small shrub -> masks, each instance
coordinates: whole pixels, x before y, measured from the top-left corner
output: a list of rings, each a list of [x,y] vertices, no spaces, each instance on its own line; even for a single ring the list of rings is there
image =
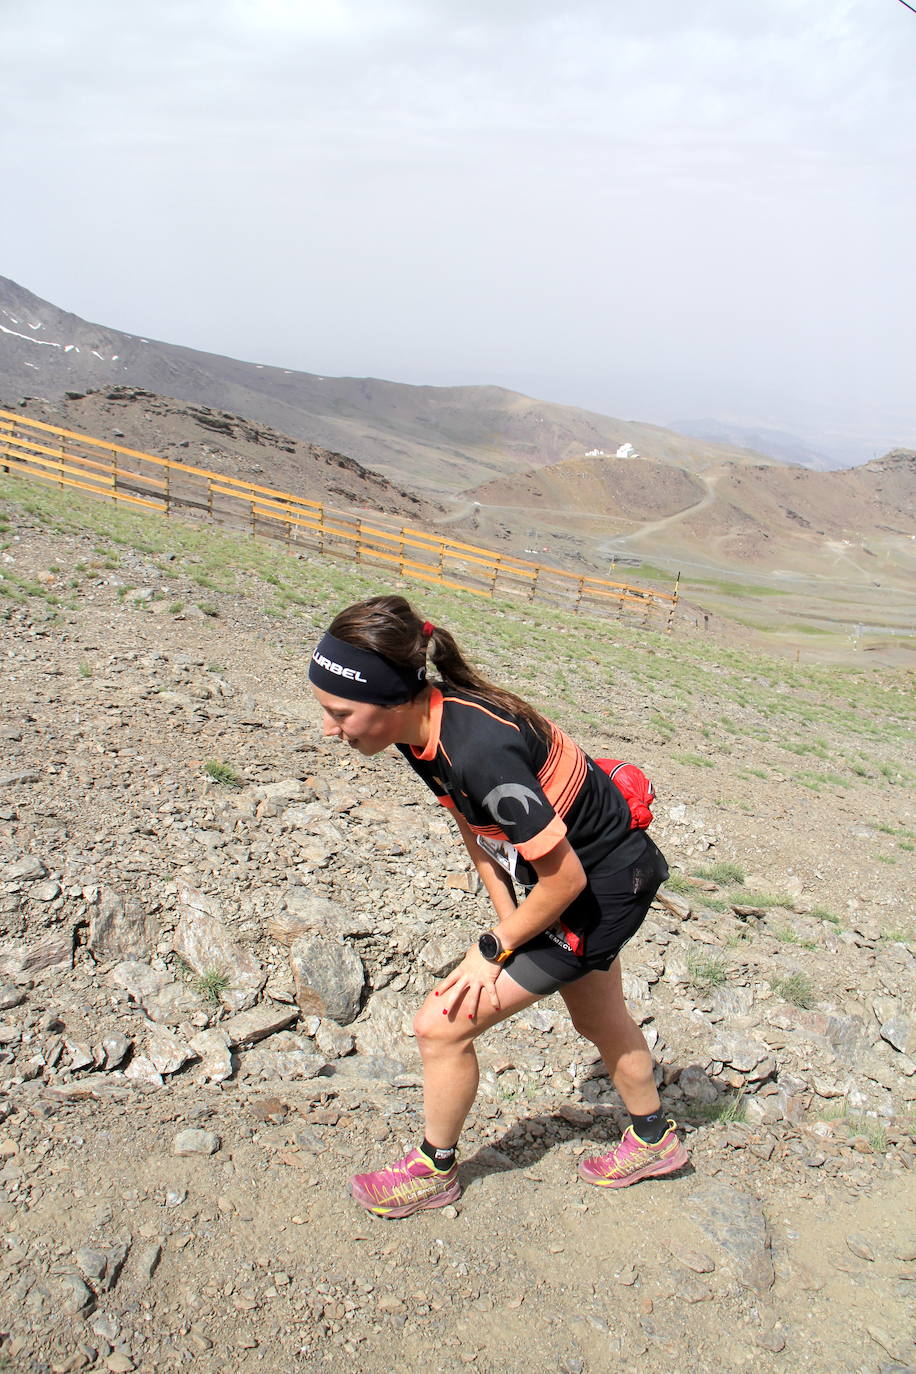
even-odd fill
[[[194,980],[193,987],[201,996],[215,1005],[219,1004],[223,993],[229,986],[231,981],[228,974],[222,969],[212,968],[205,971]]]
[[[835,925],[841,925],[840,917],[828,909],[820,906],[814,906],[809,914],[813,918],[828,922]]]
[[[219,614],[218,608],[209,603],[198,602],[197,605],[199,610],[206,616],[210,618],[218,618]]]
[[[732,900],[742,905],[757,907],[763,909],[775,907],[791,908],[793,899],[787,894],[767,893],[739,889],[730,894]]]
[[[828,1121],[842,1121],[846,1126],[850,1136],[860,1136],[865,1138],[877,1153],[885,1153],[888,1144],[885,1126],[874,1118],[851,1110],[848,1103],[844,1101],[838,1105],[825,1108],[820,1114],[822,1119]]]
[[[797,972],[771,979],[771,986],[775,992],[791,1005],[795,1006],[801,1009],[808,1009],[815,1004],[815,993],[809,978],[802,972]]]
[[[726,981],[727,973],[727,968],[724,961],[713,956],[702,955],[691,951],[687,957],[687,969],[694,987],[701,991],[722,985]]]
[[[169,605],[168,610],[170,614],[175,615],[181,613],[184,608],[184,601],[176,601]]]
[[[782,942],[794,945],[809,950],[817,948],[815,942],[800,937],[795,931],[788,927],[783,927],[773,930],[774,937]]]
[[[744,1092],[730,1094],[716,1102],[691,1104],[687,1111],[689,1115],[704,1121],[728,1124],[734,1122],[743,1122],[746,1118],[746,1108]]]
[[[79,674],[84,678],[92,678],[92,668],[87,662],[80,662],[78,669]]]
[[[668,878],[662,886],[666,890],[680,895],[694,893],[696,890],[684,875],[676,872],[671,872]]]
[[[235,787],[240,787],[244,785],[244,778],[232,765],[216,760],[210,760],[204,764],[204,771],[215,781],[223,785]]]
[[[716,882],[719,886],[743,885],[745,878],[744,871],[737,865],[726,861],[723,861],[696,869],[696,876]]]

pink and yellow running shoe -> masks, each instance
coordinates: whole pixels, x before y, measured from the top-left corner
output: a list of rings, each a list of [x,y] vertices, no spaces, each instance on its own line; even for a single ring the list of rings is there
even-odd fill
[[[689,1160],[689,1154],[676,1134],[676,1123],[669,1118],[667,1131],[656,1144],[647,1144],[638,1137],[632,1127],[627,1128],[619,1144],[606,1155],[582,1159],[578,1166],[579,1176],[585,1181],[600,1187],[618,1188],[628,1186],[645,1178],[663,1176],[682,1168]]]
[[[458,1201],[462,1191],[456,1163],[446,1170],[437,1170],[420,1149],[415,1148],[403,1159],[389,1167],[375,1172],[353,1176],[350,1181],[350,1194],[359,1204],[374,1214],[387,1219],[402,1218],[421,1210],[440,1207]]]

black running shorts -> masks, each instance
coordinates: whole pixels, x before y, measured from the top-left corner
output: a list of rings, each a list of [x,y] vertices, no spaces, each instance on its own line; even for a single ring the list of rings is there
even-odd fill
[[[668,866],[662,853],[646,834],[644,853],[621,869],[607,872],[613,861],[589,874],[588,885],[567,909],[559,923],[521,946],[503,966],[513,980],[530,992],[545,996],[593,971],[609,969],[623,947],[640,928],[658,889],[668,876]],[[564,925],[582,935],[584,950],[580,955],[572,951],[563,930]]]

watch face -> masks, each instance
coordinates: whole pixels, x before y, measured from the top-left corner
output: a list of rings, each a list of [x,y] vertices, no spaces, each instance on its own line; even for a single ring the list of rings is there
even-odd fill
[[[478,946],[480,952],[485,959],[492,960],[496,959],[501,951],[501,946],[497,937],[491,932],[486,932],[479,937]]]

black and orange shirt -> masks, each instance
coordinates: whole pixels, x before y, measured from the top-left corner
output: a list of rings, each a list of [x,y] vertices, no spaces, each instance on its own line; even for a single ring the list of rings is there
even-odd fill
[[[562,730],[551,724],[547,742],[524,720],[473,694],[446,686],[432,689],[429,740],[423,751],[401,743],[396,747],[446,808],[458,811],[476,834],[497,843],[508,841],[525,861],[534,861],[549,852],[566,837],[588,873],[621,849],[621,867],[629,860],[630,813],[625,799],[606,775]]]

